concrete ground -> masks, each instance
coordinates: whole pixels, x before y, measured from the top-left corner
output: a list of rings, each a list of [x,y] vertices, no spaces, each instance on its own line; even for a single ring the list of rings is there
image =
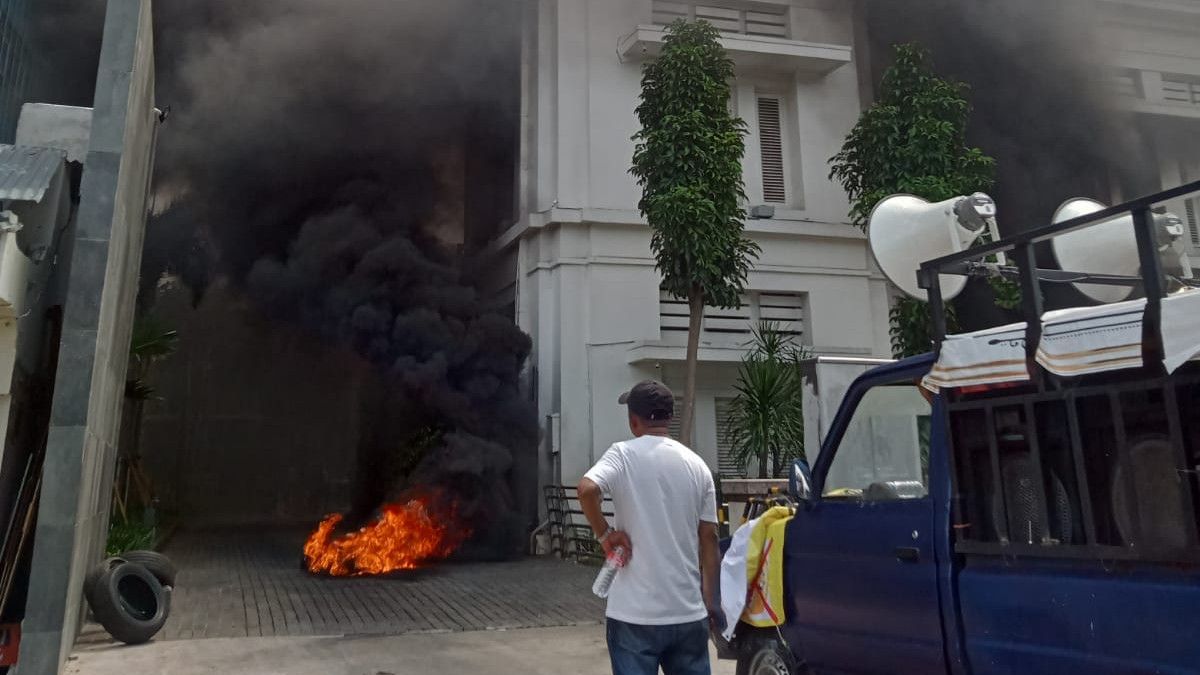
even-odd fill
[[[358,637],[261,637],[158,641],[135,647],[95,644],[84,646],[72,656],[65,673],[69,675],[128,675],[133,673],[163,675],[417,675],[437,673],[476,673],[492,675],[559,675],[565,673],[580,675],[604,675],[610,672],[602,624],[582,626]],[[734,674],[734,663],[714,660],[714,675]]]

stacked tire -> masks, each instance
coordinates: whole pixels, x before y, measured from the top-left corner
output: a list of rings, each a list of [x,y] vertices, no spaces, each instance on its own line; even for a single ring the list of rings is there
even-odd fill
[[[127,644],[141,644],[149,641],[162,629],[169,615],[171,598],[177,574],[177,570],[167,557],[154,551],[130,551],[116,557],[108,558],[89,572],[84,582],[84,594],[95,619],[114,639]]]

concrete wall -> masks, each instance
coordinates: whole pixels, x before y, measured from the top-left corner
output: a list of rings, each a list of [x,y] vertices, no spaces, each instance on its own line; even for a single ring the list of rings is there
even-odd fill
[[[635,207],[641,193],[629,171],[638,124],[634,112],[640,92],[641,63],[620,58],[615,46],[638,25],[651,22],[651,0],[546,0],[535,3],[526,28],[522,202],[527,208],[522,221],[496,242],[497,249],[517,248],[517,322],[534,337],[537,396],[541,415],[560,413],[560,458],[549,455],[550,441],[542,448],[541,482],[574,482],[607,445],[628,435],[624,411],[615,403],[618,393],[639,379],[656,376],[681,391],[683,348],[660,331],[658,277],[649,249],[649,231]],[[888,300],[887,285],[875,269],[862,233],[845,223],[849,204],[843,191],[828,179],[827,159],[834,154],[860,112],[858,69],[851,62],[826,74],[740,69],[735,84],[735,106],[750,118],[760,85],[785,95],[789,133],[789,202],[776,210],[776,218],[747,221],[747,231],[764,249],[747,285],[753,290],[803,293],[807,301],[804,342],[820,353],[864,356],[889,354],[886,319]],[[695,449],[716,467],[715,398],[732,395],[740,349],[702,349]],[[790,7],[793,40],[854,46],[853,4],[823,0],[777,0]],[[761,181],[757,176],[757,135],[747,138],[746,181],[751,204],[761,199]]]
[[[145,218],[157,116],[154,107],[154,65],[150,0],[110,0],[107,8],[88,155],[82,180],[80,204],[67,277],[64,323],[44,469],[19,672],[23,675],[51,675],[59,673],[81,622],[81,583],[86,570],[100,559],[105,541],[111,487]]]
[[[209,289],[199,307],[192,309],[190,291],[179,286],[157,299],[152,314],[158,322],[179,332],[179,351],[154,367],[150,380],[161,400],[146,404],[140,449],[163,509],[174,512],[183,526],[294,522],[310,524],[328,513],[349,509],[359,435],[358,387],[367,366],[350,353],[337,351],[292,325],[274,324],[242,295],[220,284]]]

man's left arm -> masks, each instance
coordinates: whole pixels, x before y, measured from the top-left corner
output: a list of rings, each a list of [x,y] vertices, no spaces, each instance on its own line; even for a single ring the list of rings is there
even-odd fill
[[[720,633],[723,629],[724,617],[720,605],[719,581],[720,561],[718,527],[715,522],[706,522],[702,521],[699,526],[699,541],[702,590],[704,601],[709,613],[710,626],[715,631]]]
[[[720,606],[719,576],[720,572],[720,558],[715,485],[710,472],[705,471],[705,480],[703,484],[703,493],[698,531],[702,589],[703,598],[709,614],[710,626],[716,633],[724,630],[724,615]]]

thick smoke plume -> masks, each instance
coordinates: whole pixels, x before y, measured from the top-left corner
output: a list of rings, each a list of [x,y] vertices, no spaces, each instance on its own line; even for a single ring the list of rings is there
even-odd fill
[[[1001,212],[1002,228],[1009,232],[1049,222],[1054,209],[1065,199],[1082,195],[1108,200],[1111,182],[1127,193],[1142,191],[1157,172],[1145,158],[1131,114],[1119,111],[1105,85],[1104,52],[1098,21],[1100,0],[868,0],[868,12],[873,58],[879,66],[890,61],[890,45],[916,41],[932,50],[937,71],[970,85],[973,109],[969,131],[971,143],[997,159],[997,185],[993,191]]]
[[[987,191],[996,199],[1002,235],[1048,224],[1057,206],[1070,197],[1089,197],[1111,203],[1114,192],[1130,197],[1156,190],[1157,167],[1149,158],[1132,112],[1121,111],[1105,82],[1107,56],[1100,21],[1101,0],[867,0],[867,14],[874,71],[879,72],[891,61],[892,45],[916,41],[930,50],[938,73],[970,85],[969,99],[973,107],[968,130],[969,142],[997,160],[996,185]],[[979,328],[1012,320],[994,307],[985,284],[970,284],[956,303],[964,329]],[[1077,305],[1088,301],[1068,286],[1046,287],[1049,306]],[[1039,266],[1056,267],[1047,247],[1038,250]]]
[[[471,521],[477,552],[505,553],[518,546],[524,526],[509,483],[515,464],[531,456],[538,438],[534,409],[518,383],[531,343],[508,318],[489,312],[461,252],[463,200],[489,186],[464,183],[463,166],[507,143],[516,124],[517,3],[447,0],[172,0],[155,3],[159,102],[173,108],[159,148],[156,205],[161,214],[150,225],[143,278],[151,284],[162,267],[171,267],[200,292],[213,272],[231,276],[271,314],[352,347],[381,372],[370,413],[377,420],[359,453],[364,464],[358,518],[410,486],[435,486],[456,499],[459,515]],[[511,174],[488,177],[485,170],[472,179],[507,183],[493,192],[512,189]],[[485,213],[475,219],[493,228],[509,213]],[[70,16],[87,15],[83,5],[73,4]]]

